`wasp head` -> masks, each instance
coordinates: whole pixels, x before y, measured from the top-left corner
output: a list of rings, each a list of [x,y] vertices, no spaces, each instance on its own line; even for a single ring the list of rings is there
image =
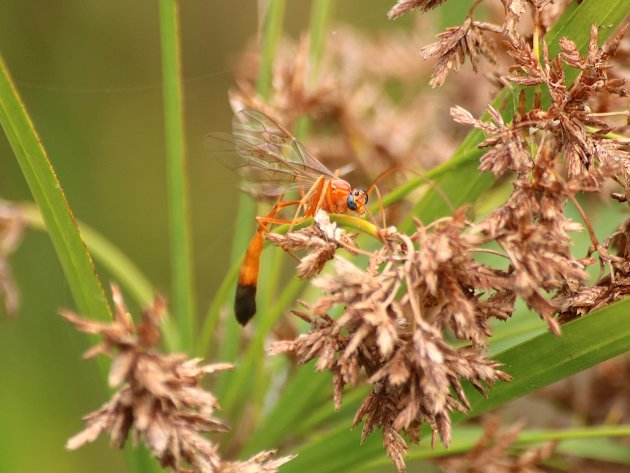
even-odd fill
[[[347,198],[347,205],[348,209],[359,214],[359,215],[363,215],[366,211],[365,207],[368,202],[368,195],[364,189],[353,189],[349,194]]]

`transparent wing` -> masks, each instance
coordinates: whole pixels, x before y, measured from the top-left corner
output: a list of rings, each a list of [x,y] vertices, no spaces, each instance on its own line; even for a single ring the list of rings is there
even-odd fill
[[[310,186],[321,175],[334,179],[333,173],[322,164],[282,127],[261,112],[247,109],[235,114],[232,134],[211,134],[206,137],[206,143],[211,152],[222,164],[240,174],[246,181],[246,188],[268,195],[277,195],[297,188]]]

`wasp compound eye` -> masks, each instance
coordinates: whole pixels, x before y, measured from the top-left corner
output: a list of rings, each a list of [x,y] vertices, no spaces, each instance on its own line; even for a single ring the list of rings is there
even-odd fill
[[[357,206],[355,202],[354,197],[352,194],[349,194],[347,200],[347,205],[350,210],[355,211],[357,210]]]

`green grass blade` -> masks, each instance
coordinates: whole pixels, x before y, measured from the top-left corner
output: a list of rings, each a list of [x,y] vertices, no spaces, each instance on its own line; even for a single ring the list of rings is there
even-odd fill
[[[264,384],[264,379],[267,375],[263,362],[265,358],[264,343],[267,336],[284,310],[291,306],[303,284],[295,278],[291,279],[279,296],[275,298],[275,289],[281,275],[279,270],[281,259],[275,257],[275,268],[268,268],[265,272],[265,284],[260,286],[261,294],[261,301],[255,333],[242,361],[233,375],[222,399],[222,406],[231,417],[238,415],[237,408],[245,402],[254,402],[255,409],[247,415],[258,415],[264,400],[264,391],[256,388]],[[315,0],[312,7],[310,26],[309,74],[308,83],[316,81],[319,63],[323,53],[326,34],[333,10],[333,2],[329,0]],[[296,132],[299,136],[307,131],[307,121],[302,119]],[[268,448],[274,444],[267,444]],[[266,294],[261,293],[266,290]]]
[[[70,207],[32,122],[12,81],[3,59],[0,56],[0,121],[20,166],[35,201],[39,208],[57,255],[59,259],[77,308],[82,313],[101,320],[111,317],[110,309],[90,256],[84,244]]]
[[[590,438],[586,439],[574,439],[561,442],[556,449],[556,452],[578,457],[615,463],[630,467],[630,448],[625,444],[604,439],[599,439]],[[624,435],[630,437],[630,427],[626,425],[621,427],[625,427],[626,431]]]
[[[196,331],[196,311],[189,216],[188,189],[185,171],[186,166],[183,107],[183,92],[181,74],[181,52],[179,28],[179,0],[160,0],[160,31],[162,52],[163,91],[165,126],[169,212],[170,251],[173,291],[171,304],[172,310],[177,318],[181,342],[180,348],[189,352],[193,351],[193,336]]]
[[[524,430],[518,436],[513,446],[523,448],[550,441],[560,441],[555,452],[573,455],[582,458],[596,459],[624,464],[630,464],[630,449],[618,443],[607,440],[610,438],[630,436],[630,425],[621,425],[619,426],[571,428],[560,430]],[[410,468],[415,461],[454,455],[462,454],[472,449],[483,436],[483,429],[479,427],[459,427],[456,432],[456,438],[448,449],[439,444],[433,449],[429,445],[423,444],[412,449],[407,459],[407,463]],[[369,464],[365,470],[350,470],[358,472],[389,465],[389,459],[381,458]]]
[[[264,99],[268,99],[270,95],[273,75],[273,68],[276,51],[282,34],[282,27],[284,19],[284,14],[286,6],[286,0],[269,0],[265,14],[263,24],[261,47],[261,64],[258,76],[256,92]]]
[[[206,356],[208,353],[216,333],[221,309],[225,307],[226,303],[234,293],[234,288],[236,284],[241,263],[237,260],[228,271],[216,292],[214,296],[211,304],[206,314],[197,342],[196,356]]]
[[[277,46],[281,38],[283,25],[286,0],[269,0],[265,11],[261,36],[261,63],[257,83],[257,93],[263,98],[268,98],[271,90],[273,67]],[[247,193],[241,193],[235,226],[231,260],[233,264],[242,260],[243,255],[255,229],[256,204]],[[241,347],[241,341],[242,329],[234,319],[232,310],[229,311],[232,316],[225,321],[222,342],[219,347],[218,358],[223,361],[234,361],[238,355]],[[217,385],[216,392],[220,400],[224,399],[225,391],[238,370],[234,372],[224,373]],[[235,291],[235,285],[230,292],[223,293],[227,298],[223,301],[213,301],[209,316],[218,317],[220,311],[213,308],[228,304],[232,308]],[[217,321],[210,324],[216,327]],[[256,319],[251,323],[257,323]]]
[[[304,412],[311,410],[316,400],[321,398],[322,394],[330,392],[332,384],[329,376],[315,372],[313,362],[305,366],[299,366],[296,372],[292,373],[290,380],[284,388],[278,401],[265,418],[243,449],[245,455],[251,455],[266,448],[279,445],[288,433],[293,434],[292,427],[301,425],[300,419],[304,417]],[[328,402],[332,410],[332,403]]]
[[[466,386],[465,390],[472,407],[470,414],[453,413],[452,418],[453,422],[484,412],[630,350],[630,299],[612,305],[564,325],[561,338],[545,333],[497,355],[495,359],[503,364],[503,369],[514,378],[511,382],[499,383],[489,391],[489,397],[485,398],[470,386]],[[358,470],[385,455],[379,433],[370,436],[361,448],[357,448],[360,437],[360,428],[351,432],[348,425],[307,442],[298,452],[298,457],[285,467],[283,473],[308,471],[313,462],[320,458],[320,473],[332,473],[337,471]],[[321,458],[331,459],[322,464]]]
[[[264,346],[267,336],[283,312],[297,296],[304,282],[294,277],[285,287],[280,295],[260,316],[260,321],[246,351],[233,375],[221,400],[222,407],[227,416],[235,422],[239,420],[243,412],[242,406],[249,403],[258,396],[260,401],[264,399],[256,391],[256,384],[261,381],[257,378],[257,371],[266,369],[263,365],[266,355]],[[251,416],[259,413],[257,409],[247,413]],[[231,434],[227,434],[227,438],[231,439]]]
[[[547,332],[501,353],[494,358],[503,364],[503,370],[509,373],[514,379],[508,383],[501,383],[491,390],[487,399],[472,390],[466,390],[474,413],[486,411],[515,398],[569,376],[630,350],[630,299],[614,304],[563,326],[561,336],[557,337]]]

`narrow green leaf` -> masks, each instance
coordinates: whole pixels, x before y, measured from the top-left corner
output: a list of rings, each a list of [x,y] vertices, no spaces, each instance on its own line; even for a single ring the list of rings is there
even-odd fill
[[[259,289],[266,289],[259,312],[255,334],[237,370],[231,380],[230,385],[222,399],[222,404],[225,410],[233,416],[237,414],[236,407],[247,401],[256,403],[252,415],[258,415],[264,399],[263,392],[259,388],[268,376],[263,361],[265,357],[264,344],[267,336],[284,310],[292,304],[304,284],[294,277],[284,288],[280,295],[276,298],[275,289],[279,283],[281,263],[281,253],[274,257],[275,266],[266,272],[265,285]],[[309,29],[309,75],[307,79],[307,87],[311,86],[317,80],[318,68],[324,49],[326,35],[333,11],[334,2],[330,0],[315,0],[312,5]],[[301,138],[308,130],[308,122],[305,118],[296,125],[296,136]],[[275,418],[273,422],[275,427],[275,432],[282,432],[282,427],[279,423],[280,418]],[[359,225],[370,224],[362,219],[354,219]],[[289,413],[283,411],[282,419],[289,419]],[[262,447],[267,448],[273,445],[268,443]]]
[[[103,320],[111,317],[110,309],[90,256],[84,244],[66,197],[26,110],[12,81],[3,59],[0,56],[0,121],[20,166],[34,199],[40,210],[52,242],[60,262],[78,310],[84,314]]]
[[[630,466],[630,449],[627,444],[601,439],[585,438],[587,439],[574,439],[561,442],[556,448],[556,452],[578,457],[615,463],[622,465]],[[619,427],[625,427],[625,431],[622,435],[626,437],[630,437],[630,428],[628,425]]]
[[[273,68],[276,51],[282,34],[282,27],[284,19],[284,14],[286,6],[286,0],[268,0],[267,10],[264,14],[261,49],[262,58],[257,83],[257,93],[264,99],[268,98],[271,91],[272,80],[273,76]]]
[[[293,372],[289,382],[285,387],[278,401],[243,448],[244,455],[251,455],[257,452],[280,444],[285,437],[294,433],[291,425],[301,426],[300,420],[307,411],[311,410],[316,399],[320,399],[332,389],[330,377],[314,371],[313,363],[306,366],[299,366],[297,371]],[[332,403],[327,399],[327,400],[332,410]]]
[[[189,352],[193,350],[193,337],[196,332],[196,311],[189,216],[188,189],[186,174],[186,156],[184,130],[183,92],[181,74],[181,52],[179,28],[179,0],[159,0],[160,14],[160,31],[162,51],[163,91],[168,187],[170,244],[170,254],[173,290],[172,299],[172,309],[177,319],[181,342],[180,348]]]
[[[237,260],[228,271],[215,294],[211,304],[206,314],[197,342],[197,347],[196,352],[197,356],[206,356],[210,349],[218,325],[221,308],[225,307],[227,302],[234,293],[234,288],[236,284],[241,262]],[[236,322],[232,325],[236,326]]]
[[[606,438],[623,437],[630,435],[630,425],[625,425],[615,426],[572,428],[560,430],[525,430],[520,433],[513,445],[515,447],[526,448],[533,445],[551,441],[560,441],[555,452],[573,455],[582,458],[596,459],[624,464],[630,464],[630,450],[617,442],[612,442]],[[471,450],[482,438],[484,431],[479,427],[458,427],[455,433],[456,438],[448,449],[439,444],[434,449],[426,443],[414,448],[407,457],[407,463],[410,468],[415,461],[461,454]],[[358,472],[389,465],[389,459],[381,458],[371,463],[363,470],[350,470]]]
[[[268,97],[271,90],[273,67],[277,46],[281,38],[286,0],[269,0],[264,12],[263,27],[261,34],[261,64],[257,84],[257,92],[263,99]],[[240,262],[253,233],[255,227],[256,205],[252,198],[247,193],[242,193],[239,199],[239,204],[237,216],[235,223],[234,240],[232,251],[232,262]],[[241,347],[242,328],[237,324],[233,316],[224,323],[224,336],[219,348],[219,359],[223,361],[235,361]],[[240,368],[234,372],[226,373],[220,379],[216,389],[219,399],[223,399],[233,377],[237,375]],[[228,304],[232,307],[235,287],[233,286],[231,291],[225,293],[228,299],[218,302],[222,305]],[[209,314],[218,316],[220,310]],[[246,398],[249,393],[242,393]],[[211,305],[215,306],[216,300]]]

